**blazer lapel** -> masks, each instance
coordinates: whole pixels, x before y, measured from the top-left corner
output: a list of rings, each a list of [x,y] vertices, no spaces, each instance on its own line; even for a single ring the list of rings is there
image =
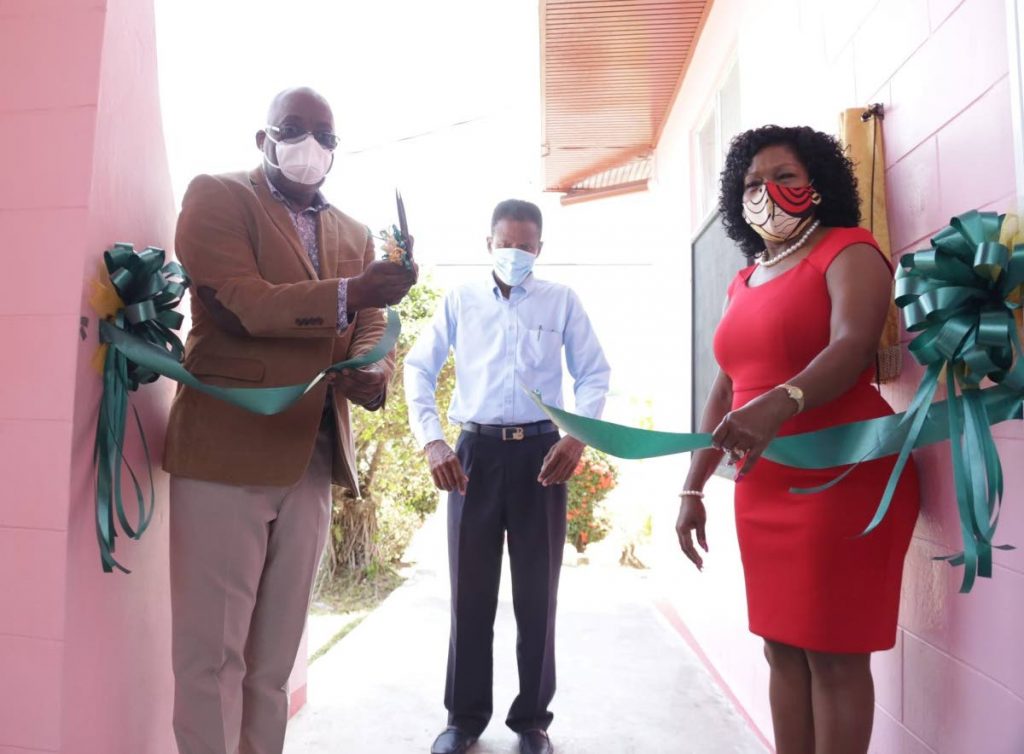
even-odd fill
[[[251,171],[249,176],[253,188],[261,204],[280,232],[288,241],[291,248],[310,279],[317,280],[317,274],[308,255],[299,238],[293,221],[286,207],[272,196],[261,167]]]
[[[318,215],[317,232],[322,274],[324,278],[338,277],[339,261],[339,232],[337,220],[330,208],[319,211]]]

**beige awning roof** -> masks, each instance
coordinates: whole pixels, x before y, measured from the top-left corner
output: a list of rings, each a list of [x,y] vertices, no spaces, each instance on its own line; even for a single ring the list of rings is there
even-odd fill
[[[649,166],[649,157],[657,143],[713,0],[541,0],[541,56],[544,182],[546,190],[578,194],[589,180],[624,166]],[[630,179],[646,182],[648,175]]]

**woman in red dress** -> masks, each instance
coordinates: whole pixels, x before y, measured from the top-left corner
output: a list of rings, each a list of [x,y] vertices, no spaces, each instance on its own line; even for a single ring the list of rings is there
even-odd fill
[[[872,385],[873,367],[892,293],[892,270],[870,233],[858,228],[860,213],[852,167],[834,138],[807,128],[767,126],[744,133],[733,141],[722,176],[720,207],[727,232],[747,256],[758,260],[735,277],[713,345],[720,370],[705,408],[700,431],[713,431],[714,448],[695,453],[684,487],[677,526],[681,548],[699,569],[703,564],[693,539],[707,551],[702,489],[725,453],[738,469],[735,496],[737,530],[745,577],[750,631],[764,638],[770,670],[770,700],[778,754],[864,754],[868,749],[875,707],[869,653],[894,646],[903,563],[918,512],[918,479],[911,463],[904,472],[886,519],[868,535],[860,536],[874,514],[893,466],[892,457],[862,464],[838,484],[818,494],[792,494],[791,489],[815,487],[836,477],[838,470],[801,470],[757,459],[773,438],[891,414],[892,410]]]

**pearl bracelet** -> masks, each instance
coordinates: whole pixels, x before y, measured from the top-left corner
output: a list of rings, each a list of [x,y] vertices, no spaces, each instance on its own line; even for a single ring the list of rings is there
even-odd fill
[[[705,496],[703,492],[699,490],[684,490],[679,493],[679,498],[688,497],[696,497],[702,500]]]

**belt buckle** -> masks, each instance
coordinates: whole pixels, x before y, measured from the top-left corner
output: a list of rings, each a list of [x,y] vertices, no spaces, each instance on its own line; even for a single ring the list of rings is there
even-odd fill
[[[503,427],[501,439],[504,441],[514,440],[512,441],[522,441],[525,437],[525,431],[523,427]]]

